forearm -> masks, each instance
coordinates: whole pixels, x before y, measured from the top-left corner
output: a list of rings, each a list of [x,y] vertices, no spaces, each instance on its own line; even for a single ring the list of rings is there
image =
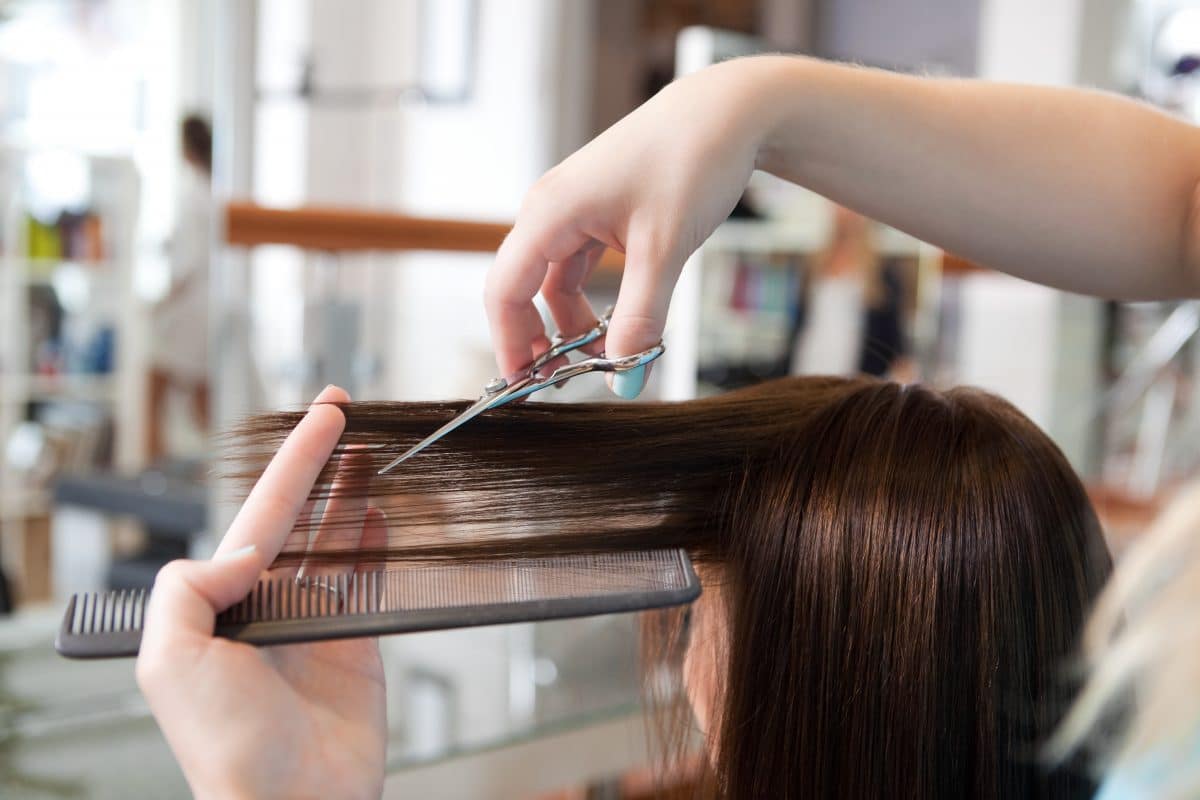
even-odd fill
[[[969,259],[1024,278],[1070,290],[1129,299],[1200,295],[1199,227],[1193,213],[1200,176],[1200,136],[1195,128],[1134,102],[1098,92],[906,76],[791,57],[765,57],[730,66],[744,72],[759,124],[758,166]]]

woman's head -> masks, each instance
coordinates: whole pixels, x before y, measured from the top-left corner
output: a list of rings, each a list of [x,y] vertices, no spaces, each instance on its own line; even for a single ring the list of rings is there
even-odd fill
[[[698,560],[707,593],[695,609],[685,673],[707,735],[715,785],[725,797],[1086,797],[1091,787],[1067,774],[1047,775],[1037,761],[1037,747],[1059,717],[1063,698],[1061,666],[1077,639],[1087,605],[1110,568],[1096,521],[1080,483],[1049,439],[1008,403],[978,391],[943,392],[860,379],[807,378],[777,381],[737,393],[681,404],[528,404],[487,413],[381,480],[372,472],[459,408],[432,404],[355,404],[348,407],[342,470],[332,465],[317,500],[332,493],[367,494],[385,507],[393,533],[387,550],[365,558],[485,558],[515,554],[683,546]],[[249,478],[294,422],[293,415],[279,415],[248,426]],[[315,518],[300,524],[283,560],[300,558]],[[353,557],[326,540],[326,558]]]
[[[854,381],[749,461],[744,477],[731,488],[730,515],[720,553],[721,592],[698,610],[716,696],[703,697],[721,785],[749,797],[1086,797],[1092,789],[1076,777],[1046,775],[1035,755],[1064,707],[1063,661],[1075,645],[1088,606],[1109,568],[1100,532],[1083,489],[1061,454],[1041,431],[1004,401],[975,390],[942,391]]]

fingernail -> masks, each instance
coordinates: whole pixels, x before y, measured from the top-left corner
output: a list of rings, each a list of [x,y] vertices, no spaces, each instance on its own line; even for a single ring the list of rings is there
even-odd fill
[[[613,374],[610,387],[617,396],[631,400],[637,397],[644,387],[645,365],[641,365],[631,369]]]
[[[217,561],[233,560],[244,557],[256,551],[256,545],[251,544],[230,551],[214,555],[212,560]]]

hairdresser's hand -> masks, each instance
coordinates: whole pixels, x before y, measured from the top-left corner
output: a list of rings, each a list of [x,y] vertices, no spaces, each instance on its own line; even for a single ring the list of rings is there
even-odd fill
[[[754,168],[761,127],[752,98],[755,85],[740,68],[721,65],[677,81],[542,177],[526,196],[515,225],[502,246],[487,281],[485,301],[500,371],[505,376],[529,362],[532,355],[546,347],[546,333],[532,301],[540,289],[560,332],[571,336],[594,326],[596,316],[581,289],[606,246],[626,253],[625,269],[604,350],[611,356],[630,355],[660,341],[672,293],[686,259],[732,211]],[[633,397],[642,389],[642,374],[617,375],[613,388],[620,396]]]
[[[136,668],[138,682],[196,797],[205,798],[309,797],[338,798],[378,797],[382,789],[386,735],[384,676],[376,642],[368,639],[259,649],[212,636],[215,614],[243,598],[281,547],[344,426],[344,415],[335,405],[314,405],[282,446],[241,509],[212,561],[176,561],[163,568],[156,580]],[[363,515],[365,545],[380,546],[386,530],[381,515],[363,503],[357,510]],[[322,392],[317,401],[336,402],[349,400],[344,391],[331,387]]]

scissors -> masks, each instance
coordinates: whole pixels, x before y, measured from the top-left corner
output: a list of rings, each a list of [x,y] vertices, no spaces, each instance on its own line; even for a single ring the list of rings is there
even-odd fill
[[[623,372],[643,366],[657,359],[665,351],[661,342],[642,352],[612,359],[602,355],[568,363],[557,368],[550,375],[542,375],[540,370],[551,361],[594,342],[606,333],[612,314],[611,307],[600,318],[592,329],[580,335],[567,339],[557,336],[551,340],[551,346],[529,364],[507,378],[496,378],[487,383],[480,398],[457,416],[420,441],[379,471],[379,475],[387,473],[406,460],[485,411],[498,407],[527,396],[547,387],[589,372]]]

